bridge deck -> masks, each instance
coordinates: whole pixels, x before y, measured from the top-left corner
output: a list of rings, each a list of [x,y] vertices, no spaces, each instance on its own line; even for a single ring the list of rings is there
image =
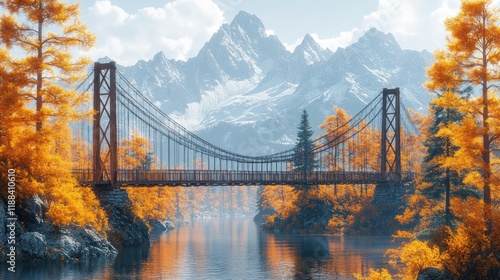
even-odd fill
[[[400,176],[394,173],[388,173],[384,175],[378,172],[354,172],[332,171],[320,171],[308,172],[306,176],[301,172],[287,171],[243,171],[205,170],[117,170],[118,185],[123,186],[197,186],[252,185],[317,185],[340,184],[372,184],[381,183],[389,181],[398,181],[407,182],[415,179],[416,174],[411,172],[404,173]],[[94,185],[103,184],[103,182],[97,182],[93,180],[93,170],[73,170],[73,174],[81,185]]]

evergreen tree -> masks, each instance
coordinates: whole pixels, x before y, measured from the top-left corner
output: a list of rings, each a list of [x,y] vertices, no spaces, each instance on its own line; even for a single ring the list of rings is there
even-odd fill
[[[444,135],[439,135],[440,127],[447,126],[451,123],[457,123],[461,121],[464,115],[456,109],[444,107],[431,103],[431,112],[433,115],[433,122],[429,128],[429,133],[430,137],[424,142],[427,152],[423,167],[424,171],[423,180],[431,185],[422,190],[422,194],[431,199],[445,199],[445,224],[449,226],[451,222],[450,201],[451,196],[458,196],[464,198],[468,196],[478,196],[472,189],[463,187],[463,177],[457,171],[443,165],[442,158],[448,158],[452,157],[459,147],[453,144],[451,137]],[[470,86],[459,93],[465,98],[471,95],[472,89]]]
[[[318,164],[312,152],[314,148],[315,144],[312,138],[313,132],[309,123],[309,119],[307,111],[303,110],[300,123],[298,127],[297,142],[295,149],[295,155],[293,161],[293,165],[294,171],[301,172],[304,180],[304,182],[307,178],[307,174],[317,168]],[[302,186],[308,190],[309,186]]]

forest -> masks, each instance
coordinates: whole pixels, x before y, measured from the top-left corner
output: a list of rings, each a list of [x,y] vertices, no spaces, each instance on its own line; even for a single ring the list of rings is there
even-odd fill
[[[499,180],[500,102],[498,96],[500,77],[500,9],[490,0],[463,0],[458,14],[445,21],[447,47],[434,53],[435,61],[427,70],[428,81],[424,86],[434,97],[425,116],[412,112],[412,121],[420,131],[419,138],[402,132],[407,151],[402,156],[403,164],[419,175],[412,185],[413,190],[399,206],[374,204],[372,200],[376,186],[365,184],[358,185],[278,186],[247,187],[243,186],[194,188],[170,187],[125,187],[131,202],[130,210],[152,230],[152,221],[183,220],[214,215],[253,215],[255,206],[263,229],[276,232],[348,234],[353,235],[391,235],[404,240],[402,247],[386,252],[398,274],[392,276],[387,269],[373,270],[368,277],[357,275],[357,279],[414,279],[424,271],[439,279],[498,279],[500,274],[500,205]],[[71,225],[93,228],[105,236],[109,232],[108,215],[90,187],[79,187],[71,172],[72,168],[90,160],[87,149],[89,145],[72,136],[71,123],[93,115],[93,111],[81,109],[89,97],[72,89],[86,76],[90,61],[86,56],[75,56],[75,49],[87,50],[94,45],[96,38],[79,19],[79,5],[50,1],[38,6],[29,1],[0,1],[0,6],[8,12],[0,17],[0,151],[1,186],[7,186],[10,179],[6,170],[16,169],[16,204],[21,205],[31,197],[38,196],[46,206],[45,215],[56,228]],[[362,171],[379,170],[380,161],[374,156],[381,148],[375,139],[380,139],[380,130],[363,129],[357,141],[346,142],[347,148],[330,147],[332,152],[321,160],[329,163],[330,171],[343,171],[335,164],[338,158],[348,162],[352,170]],[[301,115],[295,147],[297,154],[290,169],[305,172],[314,170],[318,163],[318,158],[304,156],[314,148],[315,142],[306,110]],[[137,132],[119,144],[119,160],[128,168],[155,168],[148,150],[149,142]],[[335,107],[320,127],[329,138],[349,127],[340,127],[351,118],[342,108]],[[9,196],[7,188],[2,188],[0,195],[6,204]]]

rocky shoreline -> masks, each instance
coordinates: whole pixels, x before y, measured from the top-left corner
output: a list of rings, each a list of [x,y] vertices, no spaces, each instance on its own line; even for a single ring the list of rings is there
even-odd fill
[[[39,196],[34,196],[25,201],[15,212],[16,216],[15,221],[7,218],[7,207],[3,200],[0,200],[0,260],[5,263],[12,259],[18,262],[80,262],[92,257],[114,257],[122,247],[150,244],[150,234],[145,222],[132,214],[127,205],[121,207],[108,204],[103,206],[108,215],[110,229],[106,232],[107,238],[91,227],[84,227],[72,225],[56,227],[48,221],[44,213],[49,209]],[[157,221],[148,221],[153,231],[158,232],[173,229],[171,224]],[[15,237],[10,237],[15,241],[9,240],[10,232],[15,232]],[[15,244],[15,251],[9,250]]]

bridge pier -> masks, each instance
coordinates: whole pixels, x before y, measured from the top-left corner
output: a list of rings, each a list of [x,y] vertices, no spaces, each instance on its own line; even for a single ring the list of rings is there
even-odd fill
[[[127,208],[131,206],[131,201],[129,200],[128,193],[124,190],[115,188],[111,186],[101,186],[97,187],[94,187],[93,190],[96,196],[100,202],[103,208],[115,207],[120,208]]]
[[[126,190],[116,188],[111,185],[106,186],[102,185],[101,186],[92,188],[95,194],[108,216],[108,223],[110,227],[107,234],[111,243],[117,248],[124,246],[144,245],[149,244],[149,231],[144,221],[132,213],[131,208],[132,203],[129,198]]]
[[[392,182],[388,182],[380,183],[376,185],[373,198],[372,203],[376,205],[379,204],[388,204],[399,205],[399,206],[404,204],[403,197],[414,192],[414,183],[404,183],[396,181]]]

